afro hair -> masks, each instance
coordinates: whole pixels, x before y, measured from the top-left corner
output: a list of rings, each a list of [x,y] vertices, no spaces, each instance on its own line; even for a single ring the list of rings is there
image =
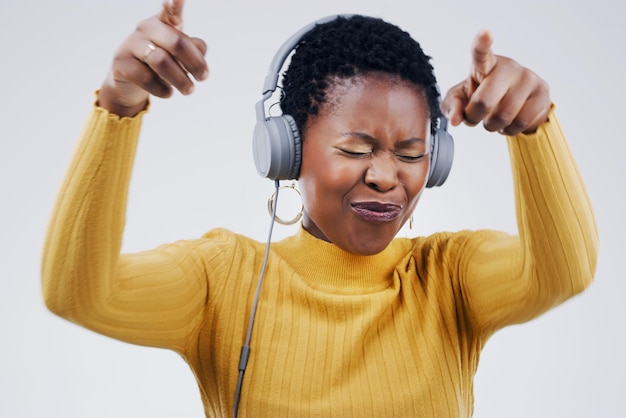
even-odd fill
[[[425,55],[420,45],[406,32],[394,25],[377,18],[357,15],[346,17],[340,16],[326,23],[318,24],[303,36],[296,47],[288,67],[283,76],[280,106],[283,112],[292,116],[301,133],[309,116],[318,114],[320,106],[329,100],[325,92],[335,79],[347,79],[375,72],[382,72],[399,78],[422,88],[429,106],[432,128],[436,127],[441,113],[439,107],[440,96],[429,55]]]

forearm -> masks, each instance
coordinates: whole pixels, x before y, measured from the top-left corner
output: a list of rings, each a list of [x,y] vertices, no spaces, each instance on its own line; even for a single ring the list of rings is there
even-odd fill
[[[42,284],[45,301],[50,310],[67,319],[80,322],[81,311],[86,309],[85,305],[94,300],[94,291],[105,291],[107,281],[114,273],[120,250],[124,225],[128,189],[141,121],[141,117],[133,119],[119,117],[109,114],[102,109],[96,108],[91,113],[82,133],[81,138],[63,182],[49,227],[44,249],[42,267]]]
[[[558,121],[552,111],[549,122],[542,124],[534,134],[513,136],[507,139],[512,161],[519,235],[515,236],[486,231],[475,234],[468,245],[467,257],[461,261],[462,268],[463,300],[474,329],[487,334],[505,326],[530,320],[586,288],[593,279],[598,251],[598,239],[594,216],[584,184]]]
[[[528,136],[522,135],[508,139],[514,173],[519,235],[525,252],[524,257],[529,263],[537,282],[535,286],[546,309],[584,290],[594,278],[598,247],[598,235],[592,207],[583,181],[574,158],[553,110],[550,115],[550,122],[540,126],[537,133]]]
[[[62,186],[50,224],[43,254],[42,283],[45,302],[49,309],[58,315],[100,333],[132,343],[173,349],[181,353],[202,321],[202,314],[207,298],[207,270],[198,247],[204,240],[184,241],[135,254],[120,254],[129,184],[142,116],[121,119],[99,108],[90,115]]]

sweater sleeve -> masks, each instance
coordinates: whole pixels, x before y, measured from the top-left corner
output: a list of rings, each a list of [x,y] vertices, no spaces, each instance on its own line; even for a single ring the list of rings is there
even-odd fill
[[[524,322],[533,318],[584,290],[591,283],[595,271],[598,248],[598,235],[591,204],[579,172],[553,108],[547,121],[533,134],[507,138],[512,165],[515,192],[518,236],[486,232],[480,233],[470,242],[461,263],[463,298],[473,327],[488,334],[507,325]]]
[[[100,333],[133,343],[183,350],[190,335],[198,326],[207,297],[205,268],[193,242],[182,242],[143,253],[120,255],[129,184],[143,113],[133,118],[121,118],[95,106],[89,116],[60,190],[47,233],[42,260],[42,289],[46,305],[55,314]]]

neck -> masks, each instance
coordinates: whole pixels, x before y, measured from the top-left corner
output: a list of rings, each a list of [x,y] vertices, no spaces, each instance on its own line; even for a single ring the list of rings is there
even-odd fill
[[[289,263],[292,267],[308,284],[317,288],[334,292],[344,293],[375,291],[390,286],[393,281],[394,270],[404,253],[399,243],[392,242],[386,249],[377,254],[368,256],[356,255],[343,250],[335,245],[317,237],[302,228],[297,234],[275,244],[274,248],[277,253]]]

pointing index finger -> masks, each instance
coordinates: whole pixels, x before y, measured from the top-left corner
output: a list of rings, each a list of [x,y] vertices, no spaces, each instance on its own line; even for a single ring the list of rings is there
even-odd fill
[[[471,76],[474,81],[479,84],[488,76],[495,66],[497,61],[497,57],[493,53],[491,49],[493,42],[493,35],[487,30],[480,30],[477,34],[473,42],[472,51],[472,67]]]
[[[158,17],[161,21],[174,27],[179,30],[182,30],[182,11],[184,3],[184,0],[164,0],[163,7]]]

